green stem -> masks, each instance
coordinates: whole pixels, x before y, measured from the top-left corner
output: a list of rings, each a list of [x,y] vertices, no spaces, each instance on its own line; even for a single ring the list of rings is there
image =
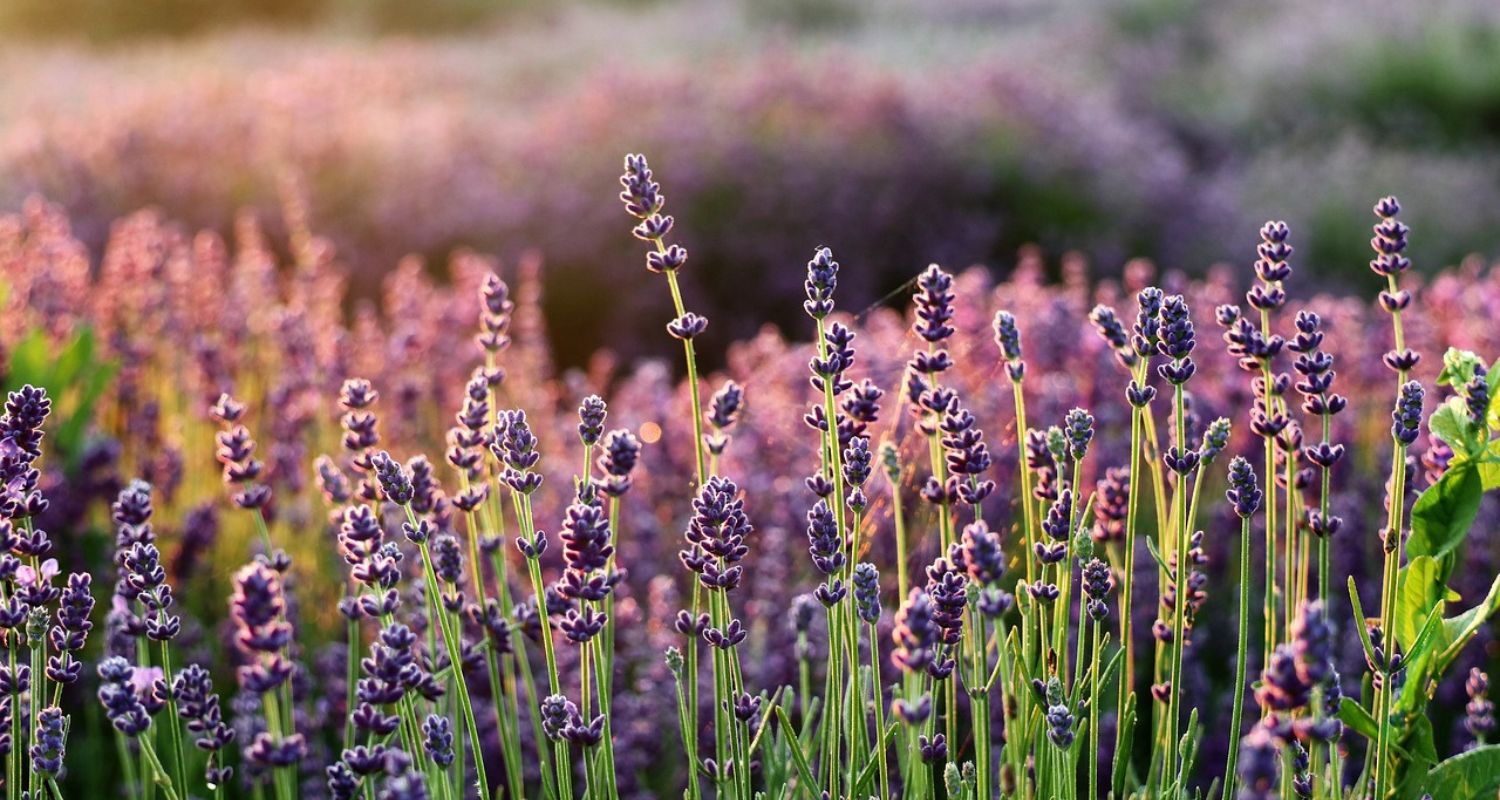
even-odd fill
[[[167,800],[178,800],[178,796],[174,789],[171,778],[167,773],[156,753],[154,747],[151,743],[148,730],[137,738],[140,749],[153,771],[155,784],[161,787]]]
[[[688,790],[690,800],[700,800],[702,792],[699,776],[696,736],[698,729],[698,657],[696,639],[688,643],[687,652],[689,725],[685,726],[692,736],[685,753],[688,763]],[[706,483],[708,475],[704,451],[703,423],[694,344],[691,339],[683,339],[684,357],[692,407],[691,419],[697,483],[700,487]],[[675,271],[665,272],[676,315],[680,317],[687,313]],[[695,582],[693,593],[692,613],[696,617],[699,612],[699,591]],[[664,253],[667,247],[660,238],[653,241],[658,253]]]
[[[539,564],[537,558],[528,558],[527,563],[537,604],[541,622],[541,634],[551,693],[561,695],[562,690],[546,605],[545,589]],[[571,771],[566,760],[565,746],[554,747],[559,756],[555,764],[557,782],[562,798],[572,798]],[[529,526],[523,521],[523,533],[529,536]]]
[[[175,761],[175,774],[177,782],[184,792],[188,792],[188,784],[186,776],[186,757],[183,745],[183,737],[179,725],[177,705],[173,693],[168,692],[166,706],[167,717],[166,726]],[[162,662],[163,680],[169,689],[173,684],[173,671],[169,646],[165,641],[160,644]]]
[[[439,613],[437,619],[457,687],[456,693],[463,719],[471,740],[471,746],[475,754],[475,771],[481,798],[491,797],[482,751],[482,744],[476,723],[466,680],[463,675],[461,645],[458,640],[459,632],[453,629],[445,614]],[[433,565],[428,542],[419,542],[419,551],[422,559],[425,579],[431,595],[436,593],[439,585]],[[407,505],[406,512],[409,521],[414,527],[418,524],[414,512]],[[539,596],[539,607],[545,619],[545,596]]]
[[[1120,646],[1124,648],[1124,663],[1120,674],[1116,702],[1116,720],[1124,720],[1126,700],[1134,689],[1135,650],[1132,629],[1132,592],[1136,545],[1137,521],[1140,503],[1140,484],[1143,477],[1140,467],[1143,459],[1142,446],[1143,408],[1132,406],[1130,461],[1128,468],[1127,508],[1122,556],[1120,606]],[[1125,725],[1116,725],[1115,751],[1119,752],[1124,745]],[[1111,775],[1112,786],[1115,776]],[[1141,373],[1137,372],[1137,381]]]
[[[353,713],[357,700],[357,683],[359,676],[360,633],[357,617],[346,620],[346,693],[344,746],[347,750],[354,746],[355,729]]]
[[[1099,674],[1102,643],[1101,638],[1102,620],[1091,622],[1092,634],[1090,676],[1088,774],[1090,800],[1097,800],[1099,784],[1098,765],[1100,752],[1099,745],[1099,721],[1100,717]]]
[[[870,669],[872,698],[874,709],[877,739],[875,745],[878,749],[879,772],[878,781],[881,798],[890,798],[889,777],[889,769],[887,759],[887,746],[885,740],[884,695],[881,681],[878,634],[875,623],[869,623],[868,628],[870,647]]]
[[[1191,569],[1188,560],[1189,525],[1187,505],[1189,475],[1180,472],[1173,493],[1173,512],[1175,521],[1175,543],[1173,548],[1175,597],[1173,612],[1173,637],[1169,675],[1170,687],[1163,728],[1165,732],[1163,771],[1164,778],[1178,774],[1178,725],[1181,712],[1181,676],[1186,644],[1186,609],[1188,605],[1190,588],[1188,581]],[[1186,450],[1186,420],[1185,395],[1182,384],[1175,384],[1174,392],[1175,442],[1179,449]]]
[[[1234,696],[1231,714],[1230,738],[1220,800],[1227,800],[1234,796],[1237,783],[1237,763],[1247,675],[1247,661],[1249,641],[1250,576],[1250,520],[1248,516],[1241,520],[1241,544],[1239,552],[1239,611]]]
[[[1405,472],[1406,447],[1397,441],[1393,454],[1390,507],[1386,536],[1384,570],[1385,577],[1382,601],[1381,626],[1386,663],[1379,666],[1382,671],[1381,687],[1377,694],[1377,741],[1375,770],[1376,788],[1376,800],[1384,800],[1388,795],[1393,768],[1391,764],[1389,720],[1394,692],[1392,676],[1388,666],[1397,646],[1397,641],[1393,625],[1396,611],[1399,569],[1402,551],[1401,532],[1404,516]]]

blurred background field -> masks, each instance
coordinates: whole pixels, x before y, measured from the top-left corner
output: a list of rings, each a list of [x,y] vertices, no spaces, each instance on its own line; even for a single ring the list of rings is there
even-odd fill
[[[1426,271],[1500,249],[1500,5],[1474,0],[1429,4],[1139,0],[1116,2],[821,0],[578,3],[368,0],[9,0],[0,7],[0,209],[13,210],[34,193],[63,206],[78,237],[98,256],[114,220],[146,206],[186,229],[231,231],[237,211],[257,211],[276,248],[288,250],[288,209],[332,242],[355,275],[355,295],[375,296],[378,277],[411,253],[425,258],[441,281],[451,251],[466,246],[510,260],[530,249],[544,254],[547,318],[568,323],[549,332],[562,364],[579,364],[603,342],[629,357],[657,336],[666,301],[640,270],[607,197],[619,167],[611,153],[647,151],[668,186],[694,265],[685,275],[691,304],[714,320],[706,352],[795,317],[803,262],[812,244],[833,245],[847,267],[847,304],[876,303],[930,261],[1008,269],[1020,245],[1037,243],[1048,256],[1080,251],[1098,274],[1116,274],[1129,256],[1147,256],[1166,268],[1201,272],[1215,262],[1249,263],[1259,222],[1284,217],[1297,233],[1303,291],[1365,281],[1367,207],[1373,197],[1396,192],[1409,210],[1415,261]]]

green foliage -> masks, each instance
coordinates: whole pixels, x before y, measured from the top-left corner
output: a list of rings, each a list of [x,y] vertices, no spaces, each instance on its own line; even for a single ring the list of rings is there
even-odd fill
[[[1351,697],[1343,699],[1338,716],[1353,731],[1374,740],[1383,726],[1399,757],[1393,795],[1402,800],[1415,800],[1425,793],[1444,798],[1492,797],[1500,783],[1500,748],[1486,748],[1438,763],[1432,725],[1426,710],[1439,681],[1488,619],[1500,610],[1500,575],[1495,578],[1484,598],[1455,616],[1446,616],[1448,605],[1463,600],[1448,584],[1466,537],[1475,522],[1484,492],[1500,483],[1500,443],[1491,440],[1491,418],[1478,425],[1471,419],[1461,397],[1446,401],[1429,419],[1429,430],[1455,452],[1443,477],[1420,494],[1412,510],[1412,533],[1408,545],[1409,562],[1397,574],[1395,613],[1391,632],[1405,652],[1407,666],[1403,692],[1388,719],[1378,719]],[[1484,364],[1473,353],[1449,350],[1438,382],[1461,390]],[[1351,580],[1351,598],[1357,618],[1364,616]],[[1367,656],[1370,651],[1369,639],[1359,630]],[[1490,370],[1488,381],[1493,385],[1496,371]]]
[[[1439,576],[1439,568],[1436,561],[1430,556],[1416,556],[1400,571],[1396,605],[1395,634],[1403,649],[1410,652],[1419,632],[1424,629],[1427,620],[1439,607],[1446,598],[1443,581]]]
[[[1349,697],[1344,697],[1341,702],[1338,717],[1348,727],[1363,736],[1373,741],[1376,737],[1378,732],[1376,723],[1372,715],[1354,699]]]
[[[1500,790],[1500,744],[1475,749],[1447,759],[1428,772],[1423,788],[1434,797],[1440,797],[1446,800],[1491,800]]]
[[[3,389],[8,392],[29,384],[44,388],[53,400],[53,417],[56,421],[49,434],[50,445],[62,458],[65,465],[72,466],[83,447],[88,424],[94,419],[94,407],[118,369],[116,364],[102,360],[97,351],[95,336],[90,328],[85,327],[78,330],[69,341],[58,346],[42,330],[33,330],[14,347],[10,354],[9,372],[5,376]]]
[[[1492,401],[1483,426],[1471,419],[1463,398],[1456,396],[1448,398],[1429,418],[1430,433],[1450,447],[1454,454],[1443,477],[1419,496],[1412,510],[1412,531],[1407,551],[1413,558],[1429,556],[1439,560],[1438,580],[1443,583],[1451,576],[1466,534],[1476,519],[1483,493],[1500,485],[1500,441],[1491,441],[1490,432],[1497,428],[1494,390],[1500,380],[1500,361],[1488,371],[1486,379],[1491,388]],[[1484,364],[1474,353],[1451,348],[1446,352],[1438,383],[1462,391]]]
[[[1483,361],[1474,352],[1450,347],[1445,353],[1443,359],[1443,367],[1437,379],[1438,385],[1461,386],[1472,379],[1476,369],[1482,365]]]
[[[1441,560],[1439,580],[1445,581],[1452,573],[1456,553],[1477,516],[1484,487],[1477,467],[1471,462],[1464,462],[1450,467],[1440,480],[1431,486],[1418,497],[1412,512],[1412,533],[1408,543],[1408,552],[1413,558],[1429,557]]]
[[[1422,795],[1427,773],[1437,762],[1437,756],[1433,728],[1430,720],[1424,713],[1410,717],[1408,725],[1395,742],[1404,757],[1398,762],[1394,796],[1403,800],[1417,800]]]
[[[1477,633],[1481,625],[1500,609],[1500,575],[1496,578],[1489,591],[1480,602],[1454,617],[1442,618],[1448,604],[1461,599],[1440,578],[1436,563],[1431,557],[1416,557],[1400,571],[1397,615],[1394,624],[1398,640],[1407,651],[1408,660],[1406,689],[1401,693],[1401,709],[1413,713],[1420,713],[1430,699],[1432,689],[1462,649]]]

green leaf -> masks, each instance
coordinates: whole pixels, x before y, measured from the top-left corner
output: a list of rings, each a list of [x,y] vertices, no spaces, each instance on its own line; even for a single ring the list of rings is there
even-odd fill
[[[1500,439],[1496,439],[1488,449],[1485,459],[1476,463],[1476,468],[1479,474],[1484,492],[1500,489]]]
[[[1472,380],[1476,369],[1483,366],[1483,362],[1475,352],[1450,347],[1443,356],[1443,366],[1437,379],[1438,385],[1461,386]]]
[[[1407,651],[1406,656],[1407,662],[1414,662],[1425,656],[1438,642],[1443,630],[1442,604],[1440,603],[1431,610],[1411,647]]]
[[[1117,648],[1109,661],[1105,666],[1102,671],[1099,681],[1101,689],[1111,687],[1115,682],[1115,676],[1121,665],[1124,648]],[[1102,646],[1107,645],[1108,637],[1106,636]],[[1095,701],[1091,698],[1090,703]],[[1100,700],[1102,706],[1102,696]]]
[[[1500,576],[1496,576],[1485,598],[1478,604],[1455,617],[1445,620],[1443,626],[1444,649],[1438,654],[1435,674],[1441,674],[1486,621],[1500,609]]]
[[[1479,481],[1488,493],[1500,488],[1500,453],[1496,453],[1496,461],[1483,461],[1475,465],[1476,470],[1479,470]],[[1494,451],[1497,447],[1491,447]]]
[[[1446,800],[1492,800],[1500,790],[1500,745],[1492,745],[1472,750],[1445,760],[1429,771],[1424,782],[1423,789],[1434,797],[1440,797]]]
[[[1447,562],[1440,571],[1440,580],[1445,582],[1451,573],[1453,559],[1447,557],[1458,550],[1476,518],[1484,488],[1484,480],[1473,462],[1466,461],[1453,464],[1438,482],[1427,488],[1417,499],[1413,507],[1411,520],[1412,532],[1407,546],[1409,555],[1442,558]]]
[[[1441,607],[1445,594],[1445,587],[1439,575],[1439,566],[1434,558],[1424,555],[1415,557],[1398,573],[1398,592],[1396,601],[1394,626],[1397,639],[1404,650],[1411,650],[1430,615]]]
[[[1148,552],[1160,568],[1169,574],[1174,572],[1160,553],[1154,541],[1150,537],[1145,537],[1145,540]]]
[[[1425,687],[1432,685],[1428,677],[1435,674],[1432,669],[1435,659],[1430,657],[1434,651],[1443,646],[1443,624],[1442,613],[1444,604],[1440,602],[1432,608],[1415,640],[1407,650],[1406,656],[1408,689],[1399,695],[1399,707],[1403,712],[1420,713],[1430,699],[1430,692]]]
[[[810,791],[818,786],[817,781],[813,776],[801,744],[796,735],[788,735],[784,738],[790,748],[791,753],[801,779],[804,789]],[[790,734],[795,730],[782,707],[777,704],[775,711],[782,728]]]
[[[1433,412],[1428,422],[1430,432],[1452,448],[1456,458],[1473,458],[1476,438],[1467,409],[1462,398],[1455,396],[1447,399]]]
[[[1356,584],[1353,576],[1348,576],[1347,586],[1355,621],[1355,627],[1367,661],[1374,661],[1374,652],[1367,625],[1368,619],[1364,612],[1358,593]]]
[[[1407,731],[1407,735],[1395,743],[1405,760],[1397,762],[1397,782],[1396,796],[1405,800],[1418,800],[1428,772],[1437,761],[1433,730],[1430,720],[1425,714],[1414,717]]]
[[[754,736],[749,746],[749,751],[753,756],[758,748],[763,734],[770,727],[767,723],[775,707],[779,706],[782,701],[783,694],[789,692],[790,687],[782,686],[770,697],[760,719]],[[765,697],[764,692],[761,697]]]
[[[1338,718],[1351,729],[1373,741],[1377,738],[1378,732],[1376,722],[1369,712],[1355,700],[1349,697],[1344,697],[1340,703]]]
[[[872,781],[876,778],[876,768],[879,764],[879,751],[872,750],[856,779],[854,787],[856,793],[863,794]],[[894,739],[897,728],[897,723],[892,721],[881,736],[877,747],[882,748],[888,748]]]

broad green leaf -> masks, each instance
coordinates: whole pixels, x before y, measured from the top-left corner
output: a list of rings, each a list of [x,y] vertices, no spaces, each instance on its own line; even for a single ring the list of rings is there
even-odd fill
[[[1431,611],[1415,640],[1407,650],[1406,655],[1407,674],[1406,689],[1399,695],[1399,710],[1408,713],[1420,713],[1430,699],[1430,688],[1436,685],[1428,679],[1435,674],[1432,668],[1437,659],[1433,653],[1444,646],[1442,611],[1444,604],[1439,602]]]
[[[1484,491],[1492,491],[1500,488],[1500,440],[1495,440],[1489,448],[1485,460],[1476,463],[1476,468],[1479,473]]]
[[[1422,658],[1439,643],[1443,630],[1442,603],[1432,609],[1413,643],[1406,653],[1406,659],[1410,662],[1416,661]]]
[[[1430,556],[1415,556],[1408,565],[1400,570],[1398,577],[1398,592],[1396,601],[1394,626],[1397,639],[1404,650],[1410,651],[1415,643],[1419,633],[1433,611],[1439,609],[1445,595],[1445,588],[1439,575],[1439,568],[1435,559]]]
[[[1377,738],[1377,726],[1375,720],[1365,708],[1352,698],[1344,697],[1340,703],[1338,718],[1351,729],[1373,741]]]
[[[1500,745],[1493,745],[1475,749],[1447,759],[1429,771],[1422,788],[1434,797],[1446,800],[1492,800],[1500,790]]]
[[[1397,762],[1397,779],[1396,796],[1405,800],[1416,800],[1421,794],[1428,772],[1437,761],[1432,725],[1426,714],[1421,714],[1412,718],[1405,737],[1395,743],[1402,752],[1403,760]]]
[[[1479,469],[1470,461],[1453,464],[1440,480],[1423,491],[1414,504],[1411,517],[1412,532],[1407,546],[1409,555],[1443,558],[1449,562],[1440,572],[1440,580],[1445,581],[1450,573],[1452,560],[1446,557],[1457,552],[1476,517],[1484,487]]]
[[[1454,396],[1447,399],[1435,410],[1429,419],[1429,429],[1434,436],[1450,446],[1453,450],[1456,458],[1471,458],[1474,454],[1474,444],[1477,439],[1464,402],[1460,397]]]
[[[1500,576],[1496,576],[1485,598],[1478,604],[1455,617],[1445,620],[1443,626],[1444,647],[1437,657],[1435,673],[1441,674],[1490,616],[1500,609]]]
[[[1443,366],[1437,379],[1438,385],[1461,386],[1472,380],[1477,368],[1482,367],[1483,363],[1479,356],[1473,352],[1450,347],[1443,355]]]

